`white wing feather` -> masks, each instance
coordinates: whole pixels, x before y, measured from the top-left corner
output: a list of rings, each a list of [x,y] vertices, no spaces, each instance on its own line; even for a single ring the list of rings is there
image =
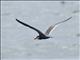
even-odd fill
[[[56,30],[54,29],[59,26],[59,24],[67,21],[71,19],[73,17],[69,17],[69,18],[63,21],[59,22],[54,25],[52,25],[49,27],[45,33],[45,35],[48,35],[52,30]]]

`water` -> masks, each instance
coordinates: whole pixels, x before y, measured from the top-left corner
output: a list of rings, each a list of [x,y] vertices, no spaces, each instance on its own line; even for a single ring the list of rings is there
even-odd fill
[[[2,60],[19,60],[17,59],[26,60],[34,60],[38,59],[38,60],[42,59],[44,60],[49,59],[54,60],[52,59],[58,60],[62,59],[64,60],[68,59],[69,60],[78,60],[79,54],[79,37],[75,36],[80,33],[79,32],[79,2],[66,2],[63,4],[59,1],[54,2],[54,1],[49,2],[43,1],[42,2],[38,1],[29,2],[29,1],[5,1],[1,2],[1,41],[2,45],[1,43],[2,52],[1,50],[2,56]],[[72,19],[62,24],[49,34],[54,38],[46,39],[48,40],[44,40],[38,41],[40,40],[34,40],[34,38],[39,34],[33,30],[29,29],[29,28],[24,26],[15,21],[16,18],[22,21],[35,27],[39,29],[43,32],[45,32],[47,28],[51,25],[61,21],[70,17],[72,16]],[[75,12],[73,11],[78,11],[78,12],[73,13]]]

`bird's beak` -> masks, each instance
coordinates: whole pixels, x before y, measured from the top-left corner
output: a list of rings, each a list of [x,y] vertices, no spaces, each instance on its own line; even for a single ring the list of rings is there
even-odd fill
[[[35,37],[34,40],[36,40]]]
[[[34,38],[35,41],[37,38]]]

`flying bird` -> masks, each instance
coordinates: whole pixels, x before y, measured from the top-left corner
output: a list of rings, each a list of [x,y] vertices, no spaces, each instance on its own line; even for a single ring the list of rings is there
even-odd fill
[[[44,39],[53,38],[49,36],[48,36],[51,31],[53,30],[62,23],[63,23],[71,19],[73,17],[69,17],[68,19],[62,21],[50,26],[45,33],[43,33],[39,30],[23,22],[17,19],[15,20],[25,26],[30,28],[36,31],[39,35],[35,38],[34,37],[34,41],[36,39],[40,40]]]

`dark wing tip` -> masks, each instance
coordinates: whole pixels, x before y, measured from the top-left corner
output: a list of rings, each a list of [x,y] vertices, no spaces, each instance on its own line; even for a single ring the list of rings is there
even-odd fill
[[[20,20],[16,19],[17,22],[22,23]]]
[[[17,18],[16,20],[18,20]]]
[[[71,16],[69,19],[68,17],[68,20],[72,18]]]
[[[17,18],[16,21],[19,21]]]
[[[73,17],[69,17],[69,18],[64,21],[64,22],[69,20]]]

